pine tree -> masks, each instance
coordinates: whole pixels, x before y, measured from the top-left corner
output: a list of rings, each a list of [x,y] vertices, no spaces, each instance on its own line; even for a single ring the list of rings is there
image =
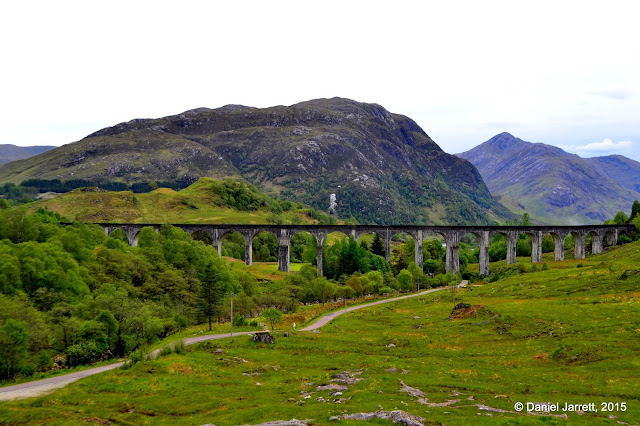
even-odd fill
[[[210,332],[212,328],[212,318],[220,314],[222,310],[222,306],[223,300],[231,279],[228,271],[218,257],[206,266],[201,281],[201,287],[199,297],[199,309],[201,314],[208,319]]]
[[[373,241],[371,246],[371,250],[370,250],[373,254],[378,255],[384,257],[385,255],[385,249],[383,241],[379,234],[376,233]]]
[[[631,220],[635,219],[638,214],[640,214],[640,202],[636,199],[633,204],[632,207],[631,214],[629,218]]]

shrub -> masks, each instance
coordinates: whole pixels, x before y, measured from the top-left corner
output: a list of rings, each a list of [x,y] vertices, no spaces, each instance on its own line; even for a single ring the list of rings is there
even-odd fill
[[[488,279],[487,277],[487,281],[491,283],[499,280],[500,278],[499,274],[496,272],[497,273],[493,273]]]
[[[176,314],[173,319],[179,331],[181,331],[186,328],[188,327],[188,320],[184,317],[182,315]]]
[[[46,353],[42,352],[39,356],[37,360],[37,367],[38,371],[45,371],[53,367],[53,361],[51,357]]]
[[[186,353],[186,350],[185,345],[183,340],[179,340],[173,345],[173,349],[174,353],[178,354],[182,354]]]
[[[36,371],[35,365],[30,363],[26,363],[28,364],[23,365],[20,370],[20,374],[26,377],[30,377],[34,375]]]
[[[161,348],[159,353],[158,356],[158,357],[162,357],[170,355],[174,352],[173,349],[170,344]]]
[[[247,324],[247,320],[241,315],[234,315],[233,320],[233,325],[236,326],[246,326]]]
[[[389,294],[393,293],[394,290],[390,287],[382,287],[381,289],[380,287],[379,294],[382,295],[386,293]]]
[[[543,271],[549,270],[549,267],[547,263],[545,262],[544,262],[541,269]]]
[[[257,327],[259,326],[259,322],[257,320],[253,320],[249,322],[249,326],[252,327]]]

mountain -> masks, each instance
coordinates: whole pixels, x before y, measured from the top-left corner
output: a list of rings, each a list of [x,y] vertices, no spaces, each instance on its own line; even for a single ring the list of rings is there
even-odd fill
[[[640,198],[640,194],[632,189],[638,180],[633,181],[630,170],[638,175],[638,163],[620,156],[603,157],[586,159],[566,152],[559,148],[541,143],[526,142],[507,133],[502,133],[458,156],[469,160],[477,167],[490,190],[499,199],[504,196],[516,203],[509,203],[525,210],[536,219],[549,223],[576,224],[599,223],[614,216],[617,211],[629,211],[634,200]]]
[[[606,174],[612,179],[624,187],[640,193],[640,163],[626,157],[619,155],[611,155],[609,156],[596,157],[589,159],[591,160],[599,165]]]
[[[324,211],[329,207],[330,194],[336,193],[338,215],[344,218],[355,217],[360,223],[421,223],[425,224],[486,223],[513,217],[512,213],[493,199],[476,168],[467,161],[446,153],[410,118],[389,112],[379,105],[362,103],[340,98],[311,100],[290,106],[279,106],[262,109],[237,105],[228,105],[217,109],[199,108],[176,115],[157,119],[138,119],[100,130],[77,142],[60,147],[35,157],[0,167],[0,182],[19,183],[30,178],[67,180],[72,179],[106,180],[127,182],[168,181],[194,181],[201,177],[244,179],[270,194],[301,202]]]
[[[2,144],[0,147],[0,164],[3,164],[18,160],[25,159],[39,154],[55,148],[55,146],[31,146],[23,147],[10,144]]]

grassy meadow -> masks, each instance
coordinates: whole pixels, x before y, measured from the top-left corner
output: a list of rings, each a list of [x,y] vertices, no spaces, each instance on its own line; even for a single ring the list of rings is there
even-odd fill
[[[231,342],[218,340],[187,347],[187,352],[139,362],[127,370],[118,370],[87,378],[43,397],[0,403],[0,424],[211,424],[221,425],[254,424],[272,420],[311,419],[310,424],[332,424],[331,416],[360,412],[399,409],[424,418],[426,423],[451,424],[566,424],[563,417],[530,415],[514,411],[515,402],[594,403],[598,412],[565,413],[571,422],[581,424],[639,424],[640,412],[640,242],[634,242],[579,261],[554,262],[545,254],[550,270],[520,273],[516,267],[504,268],[504,278],[492,283],[477,282],[455,292],[450,290],[361,310],[336,319],[316,333],[295,331],[287,338],[278,335],[274,345],[256,344],[244,335]],[[602,402],[626,403],[626,411],[601,412]],[[339,425],[391,424],[383,420],[368,421],[342,420]],[[318,387],[332,384],[346,386],[341,395]],[[462,302],[470,305],[451,316],[454,305]],[[336,374],[345,372],[347,383],[333,381]],[[529,271],[528,259],[517,259]],[[290,331],[290,318],[281,327]],[[490,265],[495,271],[503,267],[498,263]]]
[[[168,188],[159,188],[148,193],[134,193],[130,191],[108,191],[92,188],[75,190],[50,199],[37,201],[31,204],[32,211],[42,208],[58,213],[70,219],[85,222],[142,223],[224,223],[245,224],[268,223],[274,219],[274,214],[269,208],[263,207],[251,210],[234,208],[211,188],[215,185],[220,186],[220,182],[209,178],[202,178],[193,184],[179,191]],[[285,223],[314,223],[313,212],[309,209],[297,205],[290,210],[278,212],[277,218]],[[244,188],[244,195],[248,197],[262,197],[268,202],[273,200],[251,189]]]

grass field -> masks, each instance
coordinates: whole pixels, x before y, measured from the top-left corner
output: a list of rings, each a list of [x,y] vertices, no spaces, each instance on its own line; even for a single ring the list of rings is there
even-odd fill
[[[346,322],[340,317],[317,333],[294,333],[288,338],[278,336],[274,345],[255,344],[246,335],[234,341],[214,341],[187,348],[188,352],[139,363],[128,370],[118,370],[79,381],[47,396],[29,400],[0,403],[0,423],[77,424],[254,424],[270,420],[313,419],[312,424],[330,424],[331,415],[399,409],[425,418],[425,423],[460,424],[566,424],[565,418],[529,415],[514,411],[515,402],[594,403],[598,412],[555,412],[578,424],[638,424],[640,413],[640,241],[580,261],[548,262],[551,270],[513,275],[490,284],[477,283],[455,293],[447,291],[350,313]],[[317,387],[331,384],[335,374],[347,371],[350,383],[340,396]],[[449,320],[454,304],[461,302],[471,305]],[[391,424],[382,420],[365,422],[346,419],[339,424]],[[602,402],[618,403],[618,411],[602,412]],[[403,384],[424,393],[410,396]],[[225,350],[223,354],[214,353],[215,347]]]

